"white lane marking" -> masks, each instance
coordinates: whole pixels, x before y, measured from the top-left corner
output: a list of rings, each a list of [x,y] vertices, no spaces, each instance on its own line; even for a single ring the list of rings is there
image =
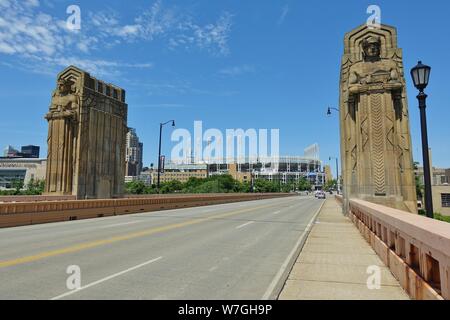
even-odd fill
[[[122,275],[129,272],[137,269],[155,262],[163,258],[162,256],[157,258],[156,258],[130,268],[115,274],[109,276],[81,287],[81,288],[70,291],[50,299],[51,300],[57,300],[68,296],[79,292],[83,290],[94,286]]]
[[[211,268],[210,267],[209,272],[212,272],[218,269],[218,266],[215,266]]]
[[[314,222],[321,210],[325,202],[323,202],[317,211],[313,216],[292,250],[282,265],[280,269],[270,284],[262,298],[262,300],[268,300],[271,296],[289,265],[294,256],[298,250],[304,239],[308,235],[311,228]]]
[[[282,211],[275,211],[273,214],[277,215],[278,214]]]
[[[252,221],[248,222],[236,227],[236,229],[240,229],[244,227],[254,223],[256,221]]]
[[[116,227],[121,226],[134,224],[142,222],[142,220],[136,220],[138,221],[134,221],[121,223],[114,224],[103,226],[97,227],[100,229],[108,228],[112,227]]]

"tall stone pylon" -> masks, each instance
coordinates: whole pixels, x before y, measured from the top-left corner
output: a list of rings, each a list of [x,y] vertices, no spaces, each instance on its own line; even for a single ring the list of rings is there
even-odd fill
[[[124,190],[125,160],[125,150],[126,134],[128,130],[127,123],[128,106],[125,102],[125,90],[92,77],[86,72],[74,66],[70,66],[61,72],[57,78],[57,88],[53,93],[50,108],[45,117],[48,122],[48,148],[46,182],[46,194],[53,195],[75,195],[79,199],[115,198],[123,196]]]
[[[344,188],[344,209],[347,213],[349,198],[361,199],[417,214],[417,207],[407,98],[402,55],[402,51],[397,45],[397,28],[385,25],[375,28],[362,25],[345,35],[340,81],[340,112],[342,172]]]

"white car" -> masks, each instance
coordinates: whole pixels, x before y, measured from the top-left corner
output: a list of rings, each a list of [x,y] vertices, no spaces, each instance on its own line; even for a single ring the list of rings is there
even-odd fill
[[[321,191],[323,192],[318,193],[317,198],[320,199],[326,199],[326,195],[325,192]]]

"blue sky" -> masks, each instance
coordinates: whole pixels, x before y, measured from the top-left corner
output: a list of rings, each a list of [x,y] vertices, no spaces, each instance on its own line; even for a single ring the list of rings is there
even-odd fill
[[[339,154],[339,128],[337,114],[329,118],[325,114],[327,106],[338,106],[339,74],[344,34],[367,20],[366,8],[371,4],[380,5],[382,22],[398,27],[400,47],[404,49],[404,61],[407,77],[414,159],[421,161],[421,150],[419,113],[408,70],[420,59],[433,67],[428,102],[429,139],[435,166],[450,167],[449,137],[450,95],[448,77],[450,73],[448,13],[450,6],[448,1],[365,1],[359,0],[329,1],[192,0],[168,1],[100,1],[0,0],[0,146],[34,144],[42,146],[42,156],[46,154],[47,123],[43,118],[48,109],[57,72],[72,63],[90,71],[92,75],[125,88],[129,107],[128,125],[135,128],[144,144],[145,166],[156,160],[159,122],[175,118],[178,127],[193,130],[193,120],[202,120],[205,128],[256,128],[280,128],[280,154],[302,156],[304,147],[317,142],[320,146],[322,159],[328,164],[328,157]],[[73,3],[81,7],[81,30],[77,33],[65,30],[66,8]],[[170,127],[164,134],[164,154],[170,154]]]

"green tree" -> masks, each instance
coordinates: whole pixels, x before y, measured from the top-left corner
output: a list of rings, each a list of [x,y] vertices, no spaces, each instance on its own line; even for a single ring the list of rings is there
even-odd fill
[[[186,193],[195,193],[195,189],[201,185],[204,181],[206,179],[201,179],[193,177],[190,177],[186,183],[184,183],[183,192]]]
[[[301,191],[311,191],[312,186],[309,180],[308,180],[304,177],[303,177],[299,180],[298,185],[298,190]]]
[[[42,195],[44,191],[45,187],[45,180],[37,180],[31,179],[26,186],[26,188],[24,192],[21,192],[27,195]]]
[[[324,190],[327,191],[333,190],[337,190],[337,181],[338,180],[335,179],[327,181],[324,187]]]
[[[20,195],[24,186],[24,182],[21,180],[13,180],[11,183],[13,190],[14,188],[13,194],[16,195]]]
[[[158,192],[157,188],[155,184],[150,185],[152,186],[147,186],[144,191],[144,194],[157,194]]]
[[[161,185],[161,193],[166,194],[170,193],[179,192],[183,189],[183,183],[177,180],[171,180],[173,181],[166,182],[162,184]]]
[[[423,199],[424,186],[418,174],[415,174],[416,193],[418,199]],[[413,163],[414,171],[417,172],[418,170],[419,163],[415,162]]]
[[[146,189],[146,185],[141,181],[132,181],[125,184],[126,193],[131,194],[139,195],[144,194],[144,193]]]
[[[271,181],[263,179],[257,179],[254,184],[254,188],[255,192],[260,193],[267,193],[280,192],[280,184],[279,182]]]

